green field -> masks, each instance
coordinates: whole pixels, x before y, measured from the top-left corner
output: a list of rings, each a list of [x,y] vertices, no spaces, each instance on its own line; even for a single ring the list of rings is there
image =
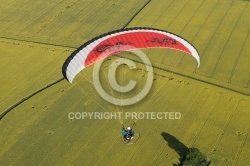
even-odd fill
[[[1,3],[0,12],[1,25],[0,30],[1,75],[0,80],[0,165],[163,165],[170,166],[178,163],[183,151],[189,147],[196,147],[212,160],[211,165],[233,165],[237,166],[248,165],[250,154],[250,96],[250,61],[249,57],[250,49],[250,2],[237,0],[187,0],[115,1],[116,0],[94,2],[89,0],[83,1],[64,1],[60,0],[48,1],[39,0],[35,2],[30,0],[16,1],[12,0]],[[154,68],[154,83],[148,95],[141,102],[125,107],[115,106],[107,102],[97,93],[92,80],[92,74],[93,66],[88,67],[78,75],[72,85],[62,78],[61,68],[66,58],[78,47],[94,37],[110,31],[128,27],[149,27],[161,29],[177,34],[191,42],[197,49],[201,58],[201,65],[198,69],[194,60],[185,54],[174,50],[154,49],[143,50],[151,61]],[[181,112],[181,119],[171,120],[159,120],[139,119],[134,129],[140,132],[140,139],[131,145],[124,144],[121,140],[120,132],[121,128],[121,120],[96,120],[90,119],[70,120],[68,116],[69,112],[84,112],[116,112],[120,111],[129,112]],[[120,83],[125,84],[132,79],[136,80],[139,84],[139,91],[145,80],[145,68],[137,58],[125,53],[117,55],[133,59],[140,70],[130,71],[125,67],[121,69]],[[108,67],[118,56],[114,56],[108,60],[102,66],[104,89],[114,95],[119,95],[107,85],[107,74]],[[134,121],[130,119],[123,119],[124,125],[131,125]],[[136,95],[137,91],[132,92],[131,96]]]

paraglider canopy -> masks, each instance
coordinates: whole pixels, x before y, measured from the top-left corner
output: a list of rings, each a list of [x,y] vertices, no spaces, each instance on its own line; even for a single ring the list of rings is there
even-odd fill
[[[128,29],[123,29],[115,31],[110,32],[97,37],[89,41],[84,44],[71,54],[71,56],[67,58],[62,68],[62,72],[65,78],[71,83],[76,75],[82,70],[86,67],[94,63],[99,60],[112,55],[119,52],[127,51],[136,49],[155,48],[164,48],[173,49],[185,52],[191,55],[195,58],[197,62],[197,66],[201,65],[200,64],[200,60],[199,55],[196,49],[189,42],[182,38],[172,33],[162,30],[150,28],[126,28]]]

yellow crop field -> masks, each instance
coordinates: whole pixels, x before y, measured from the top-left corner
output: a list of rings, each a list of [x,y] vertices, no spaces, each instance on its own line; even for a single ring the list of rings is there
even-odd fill
[[[0,88],[0,165],[156,165],[177,166],[189,148],[196,147],[211,160],[211,166],[224,165],[232,165],[237,166],[248,165],[250,154],[250,61],[249,57],[250,51],[250,2],[238,0],[167,0],[157,0],[99,1],[59,0],[47,1],[41,0],[33,1],[29,0],[17,1],[11,0],[1,2],[0,11],[1,26],[0,31],[0,67],[1,71]],[[164,49],[147,49],[143,50],[151,62],[154,70],[153,84],[148,94],[142,100],[135,104],[127,106],[117,106],[108,102],[98,94],[93,81],[94,65],[89,66],[79,73],[71,85],[62,75],[62,66],[67,57],[76,49],[84,43],[101,34],[118,29],[130,27],[148,27],[166,30],[187,39],[195,46],[199,53],[202,64],[197,69],[195,60],[190,56],[176,50]],[[103,88],[110,94],[119,98],[126,98],[136,95],[144,87],[147,71],[141,60],[130,53],[123,52],[105,59],[101,67],[100,78]],[[138,69],[129,70],[128,66],[120,65],[117,75],[117,80],[120,85],[125,85],[131,80],[137,81],[136,90],[121,95],[109,85],[108,73],[113,62],[121,57],[133,60]],[[140,118],[83,118],[85,112],[94,113],[98,112],[123,113],[135,113],[143,115],[148,112],[165,112],[178,113],[179,117],[175,118]],[[133,128],[139,135],[137,140],[131,144],[125,144],[121,138],[121,125],[128,126],[137,123]],[[70,118],[70,115],[79,115],[79,117]]]

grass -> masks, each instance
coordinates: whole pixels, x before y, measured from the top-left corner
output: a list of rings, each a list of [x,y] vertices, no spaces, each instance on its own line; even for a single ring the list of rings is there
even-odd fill
[[[179,142],[187,147],[196,147],[211,159],[211,165],[247,165],[249,150],[250,111],[249,84],[249,32],[249,3],[242,1],[226,1],[222,0],[204,1],[151,1],[138,13],[129,24],[130,18],[145,5],[145,1],[130,2],[102,1],[98,3],[74,1],[57,1],[49,2],[37,1],[36,3],[26,0],[15,4],[13,0],[1,5],[1,12],[0,45],[1,59],[0,113],[23,98],[62,77],[61,72],[61,67],[64,61],[76,47],[95,36],[112,30],[119,29],[129,22],[128,27],[145,26],[164,29],[184,37],[196,46],[201,56],[201,67],[196,69],[194,60],[185,54],[171,50],[167,51],[159,49],[144,50],[154,66],[155,80],[152,88],[148,95],[139,103],[126,107],[118,107],[108,103],[97,94],[92,82],[92,66],[80,73],[71,85],[65,80],[42,91],[16,107],[0,121],[0,164],[5,165],[131,165],[169,165],[178,164],[180,155],[162,135],[163,132],[171,135]],[[69,112],[82,112],[111,111],[137,112],[142,111],[171,111],[180,112],[183,117],[179,120],[138,120],[135,129],[141,133],[140,138],[134,145],[126,145],[121,142],[120,133],[121,125],[119,120],[71,120],[67,117]],[[120,84],[126,84],[131,78],[137,81],[140,89],[144,80],[145,69],[135,58],[125,54],[120,54],[135,60],[136,65],[143,70],[131,71],[121,68],[124,76],[119,77]],[[102,81],[107,83],[106,73],[111,62],[118,57],[113,56],[110,61],[105,61],[102,67],[103,76]],[[125,125],[132,124],[133,120],[128,119],[123,121]],[[118,94],[105,84],[109,93]]]

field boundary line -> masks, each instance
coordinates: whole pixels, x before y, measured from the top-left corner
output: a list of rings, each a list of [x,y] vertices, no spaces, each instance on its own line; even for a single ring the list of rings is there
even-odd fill
[[[10,38],[8,37],[0,36],[0,42],[3,42],[16,43],[25,44],[29,45],[28,44],[34,45],[39,47],[39,45],[43,45],[44,47],[48,47],[50,46],[55,47],[59,47],[60,49],[69,50],[73,52],[76,48],[77,47],[73,47],[64,45],[54,44],[41,42],[21,39]],[[1,40],[1,39],[5,39],[2,41]],[[7,41],[4,41],[5,40]]]
[[[250,92],[244,92],[240,90],[235,89],[230,87],[225,87],[227,86],[222,85],[212,82],[210,82],[204,79],[205,80],[198,78],[194,77],[184,74],[181,73],[177,71],[174,71],[170,69],[165,69],[161,67],[153,65],[151,66],[153,67],[160,70],[171,73],[181,76],[191,79],[201,82],[211,85],[218,87],[234,92],[247,96],[250,96]],[[127,59],[132,60],[135,62],[139,63],[143,63],[142,62],[135,60],[131,58],[125,57],[118,55],[113,55],[115,56]],[[216,81],[220,81],[219,80],[213,79],[214,78],[209,78],[214,80]],[[232,86],[236,86],[237,85],[231,84]],[[249,78],[249,83],[250,81],[250,76]],[[221,82],[224,83],[228,83],[226,82]],[[238,86],[241,88],[243,87]],[[146,65],[148,65],[147,63]],[[202,74],[201,76],[203,76]]]
[[[27,146],[26,149],[23,149],[22,152],[21,152],[17,155],[19,156],[14,159],[16,160],[12,162],[12,165],[19,165],[16,163],[18,163],[21,158],[22,160],[22,158],[25,154],[27,150],[28,150],[37,143],[40,142],[41,139],[43,139],[44,135],[43,133],[40,137],[36,137],[36,140],[32,143]],[[57,123],[64,117],[62,113],[62,115],[55,120],[57,121],[52,122],[54,123],[50,125],[50,129],[54,128],[54,125],[55,127]],[[73,105],[73,106],[74,107],[76,104]]]
[[[55,81],[45,86],[40,89],[39,89],[23,98],[17,102],[13,104],[8,108],[1,113],[0,116],[0,121],[12,110],[16,107],[21,104],[35,95],[60,82],[65,79],[64,78],[63,76]],[[232,88],[221,85],[215,83],[209,82],[205,80],[199,79],[194,77],[179,73],[180,72],[175,72],[168,69],[163,69],[163,68],[152,65],[155,68],[166,72],[170,72],[175,74],[178,75],[192,79],[198,81],[209,84],[209,85],[213,85],[221,88],[226,89],[230,91],[236,92],[247,96],[250,96],[250,94],[236,90]],[[138,63],[143,63],[126,57],[124,58],[126,58],[134,61]],[[123,56],[116,55],[114,56],[121,57]]]
[[[250,81],[250,77],[249,75],[249,79],[246,85],[246,87],[249,87]]]
[[[1,113],[0,118],[1,121],[7,113],[8,113],[16,107],[24,102],[35,95],[52,86],[64,80],[64,77],[62,77],[51,83],[47,85],[25,97],[19,101],[15,103]],[[232,88],[226,87],[225,86],[210,82],[208,82],[208,81],[196,78],[183,74],[159,67],[152,65],[155,68],[166,72],[170,72],[175,74],[178,75],[192,79],[198,81],[209,84],[215,86],[225,89],[248,96],[250,96],[250,94],[236,90]],[[135,62],[140,63],[142,63],[141,62],[134,60]],[[118,55],[117,55],[115,56],[122,57]],[[134,59],[126,58],[132,60]]]
[[[66,141],[71,135],[72,137],[72,133],[80,127],[82,127],[81,125],[83,124],[79,123],[75,125],[70,131],[69,133],[68,131],[68,136],[62,138],[62,142],[61,140],[59,144],[58,142],[58,145],[53,148],[54,149],[50,151],[47,156],[44,157],[42,161],[38,164],[36,165],[40,166],[47,165],[43,163],[46,162],[47,159],[52,156],[53,152],[54,154],[56,150],[58,150],[59,147],[63,145],[62,144],[66,142]],[[74,105],[69,108],[76,108],[74,107],[78,104],[74,104]],[[57,124],[55,123],[59,122],[60,119],[56,121],[52,124]],[[91,126],[89,127],[92,127],[92,123]],[[51,126],[50,128],[52,128]]]
[[[0,121],[11,111],[19,105],[26,101],[37,94],[56,84],[62,81],[63,79],[64,81],[64,77],[60,78],[53,82],[39,89],[23,98],[17,102],[13,104],[8,108],[1,113],[0,116]]]

